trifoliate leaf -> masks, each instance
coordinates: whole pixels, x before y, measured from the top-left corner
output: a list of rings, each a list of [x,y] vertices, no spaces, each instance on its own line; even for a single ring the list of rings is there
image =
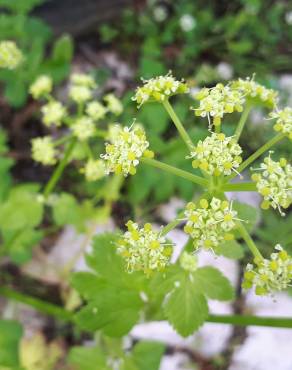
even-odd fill
[[[229,281],[219,270],[215,268],[210,266],[206,266],[198,269],[193,273],[194,281],[194,285],[196,286],[196,290],[207,296],[208,298],[213,299],[225,301],[232,300],[234,297],[234,290]]]
[[[217,247],[216,248],[216,253],[225,257],[232,259],[241,259],[244,255],[244,251],[241,245],[235,240],[230,240],[232,241],[227,241],[221,244]]]
[[[22,329],[18,322],[5,320],[0,320],[0,367],[17,367],[19,364],[19,344],[22,334]]]
[[[143,303],[138,292],[109,286],[103,290],[92,300],[90,304],[79,312],[76,316],[76,322],[82,329],[90,331],[102,330],[104,334],[114,337],[119,337],[128,333],[137,322],[139,318],[139,312],[143,305]]]
[[[199,328],[204,322],[208,316],[208,306],[204,295],[199,292],[196,285],[191,279],[189,274],[184,274],[171,293],[166,302],[164,307],[164,311],[168,320],[177,332],[183,336],[187,337]]]

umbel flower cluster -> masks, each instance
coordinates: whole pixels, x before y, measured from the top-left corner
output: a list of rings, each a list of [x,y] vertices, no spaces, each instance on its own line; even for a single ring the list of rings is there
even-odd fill
[[[242,285],[244,289],[249,289],[253,286],[255,286],[255,291],[257,295],[265,295],[270,294],[276,291],[280,291],[287,288],[290,284],[292,279],[292,259],[282,247],[279,243],[275,247],[275,252],[271,254],[270,259],[260,259],[256,258],[253,264],[248,264],[245,271],[244,275],[244,279]]]
[[[137,88],[135,96],[133,98],[134,101],[136,101],[139,107],[145,103],[151,101],[155,101],[162,102],[166,100],[173,95],[180,94],[188,92],[188,88],[184,81],[179,81],[174,78],[170,73],[166,76],[162,76],[154,78],[147,80],[143,80],[144,86]]]
[[[23,57],[22,52],[21,52],[13,41],[4,41],[0,42],[0,68],[10,69],[14,69],[18,67],[22,62],[23,61]]]
[[[256,294],[266,294],[287,287],[291,280],[291,259],[283,248],[271,257],[271,261],[264,258],[244,225],[248,220],[240,220],[239,208],[233,206],[233,202],[227,200],[225,192],[236,191],[257,191],[264,197],[263,208],[271,207],[282,212],[281,208],[286,208],[292,203],[291,186],[291,166],[284,157],[277,163],[269,157],[260,165],[259,171],[252,176],[252,182],[233,183],[232,180],[238,175],[242,176],[242,172],[262,155],[291,133],[291,108],[285,108],[281,110],[277,107],[277,92],[259,84],[252,79],[232,81],[226,85],[219,84],[212,88],[204,88],[195,96],[201,104],[195,110],[196,115],[209,118],[215,126],[215,132],[211,132],[205,139],[194,143],[170,104],[170,98],[175,95],[189,92],[186,82],[176,80],[171,74],[143,81],[143,86],[137,88],[133,100],[137,102],[138,107],[149,102],[162,104],[172,120],[189,151],[187,158],[191,158],[195,172],[187,171],[171,166],[153,158],[144,130],[140,124],[134,124],[130,127],[110,127],[111,136],[105,146],[105,154],[101,154],[106,174],[121,173],[125,176],[135,174],[140,163],[160,169],[188,180],[203,188],[204,194],[198,201],[189,203],[179,215],[159,232],[154,230],[149,223],[142,228],[132,221],[127,224],[127,230],[118,244],[118,250],[125,260],[128,272],[144,271],[148,276],[152,271],[166,269],[169,263],[171,251],[166,238],[167,233],[184,221],[184,231],[188,236],[187,251],[182,252],[179,263],[184,270],[191,272],[197,270],[197,257],[188,250],[192,244],[194,253],[201,249],[208,249],[221,254],[224,249],[236,244],[234,238],[242,238],[256,260],[256,267],[248,265],[244,283],[245,288],[256,287]],[[245,158],[240,143],[240,137],[248,118],[251,108],[260,105],[272,110],[269,118],[276,121],[274,128],[278,133],[248,158]],[[226,136],[221,127],[224,115],[233,113],[237,115],[241,114],[234,135]]]
[[[161,231],[155,231],[151,224],[147,223],[140,229],[137,224],[131,221],[129,221],[126,225],[128,229],[118,243],[118,251],[126,260],[127,269],[129,272],[138,271],[142,271],[148,275],[155,270],[163,270],[169,263],[172,252],[172,245],[164,236]]]
[[[218,176],[222,174],[226,175],[230,175],[232,171],[236,171],[242,161],[241,155],[242,149],[233,137],[227,137],[222,133],[212,133],[211,136],[206,137],[203,141],[201,139],[190,154],[190,158],[193,158],[192,165],[195,168],[199,168],[211,175]]]
[[[285,215],[281,208],[287,209],[292,203],[292,166],[288,164],[286,159],[282,158],[277,162],[272,160],[270,156],[265,158],[263,163],[261,163],[258,169],[261,173],[252,174],[252,178],[256,183],[258,191],[264,198],[264,200],[261,205],[263,209],[267,209],[271,206],[275,209],[279,210],[280,214]]]
[[[200,200],[198,205],[192,202],[189,202],[184,213],[186,223],[183,230],[192,238],[195,250],[200,248],[211,249],[216,253],[216,249],[222,242],[231,240],[234,238],[232,231],[236,224],[237,217],[237,212],[232,209],[232,204],[227,201],[222,201],[214,197],[213,197],[210,203],[204,198]]]
[[[221,83],[212,88],[203,88],[194,96],[199,102],[199,106],[193,109],[196,116],[207,117],[210,125],[213,124],[216,126],[220,125],[225,113],[242,112],[243,108],[246,103],[252,104],[255,99],[268,106],[275,107],[277,100],[277,92],[271,89],[269,89],[259,84],[252,79],[248,78],[246,80],[240,79],[225,86]]]
[[[106,144],[105,149],[106,153],[101,155],[101,157],[105,163],[105,172],[108,174],[113,172],[118,174],[121,173],[125,176],[129,175],[134,175],[136,172],[136,168],[142,156],[149,157],[153,157],[153,152],[147,150],[149,143],[146,139],[145,131],[140,125],[134,125],[131,127],[125,127],[123,128],[116,126],[115,134],[111,142]]]
[[[115,117],[121,114],[123,110],[121,102],[113,94],[109,94],[103,97],[103,101],[99,101],[94,98],[97,92],[97,85],[93,77],[87,74],[79,73],[75,73],[71,75],[69,87],[68,88],[68,99],[65,103],[55,99],[52,94],[54,88],[52,78],[46,75],[39,76],[35,82],[31,85],[30,92],[34,99],[40,100],[45,103],[41,108],[42,121],[47,128],[56,127],[59,129],[57,138],[47,135],[48,136],[32,139],[32,156],[34,160],[45,165],[54,165],[63,158],[62,151],[64,147],[72,152],[72,147],[76,148],[77,143],[83,151],[86,161],[84,165],[80,170],[88,181],[97,181],[105,175],[105,164],[98,156],[94,156],[90,146],[90,141],[98,137],[105,138],[108,134],[107,130],[103,129],[102,124],[107,115],[112,115]]]

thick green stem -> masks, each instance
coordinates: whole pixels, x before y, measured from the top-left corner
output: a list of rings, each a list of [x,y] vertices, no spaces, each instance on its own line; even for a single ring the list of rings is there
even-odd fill
[[[201,177],[175,167],[164,163],[154,159],[146,158],[141,158],[141,162],[155,167],[183,178],[194,183],[203,187],[208,187],[208,181],[205,179]]]
[[[262,317],[247,315],[219,315],[213,314],[208,317],[206,321],[214,323],[230,324],[240,326],[261,326],[285,328],[292,328],[292,317]],[[5,287],[0,287],[0,295],[9,299],[28,305],[45,314],[50,315],[60,320],[68,322],[74,322],[74,314],[63,308],[53,304],[46,302],[34,297],[28,296]]]
[[[226,184],[221,187],[221,190],[225,192],[228,191],[237,191],[242,192],[253,191],[257,191],[256,184],[252,182],[243,182],[241,183],[230,183]]]
[[[292,328],[292,318],[288,317],[264,317],[248,315],[209,315],[207,322],[217,323],[230,324],[237,326],[264,326],[268,327],[287,328]]]
[[[246,122],[251,109],[251,105],[249,104],[247,104],[242,114],[241,115],[240,119],[237,126],[234,136],[236,141],[238,141],[242,132],[243,129]]]
[[[263,257],[252,239],[247,231],[243,225],[239,220],[237,223],[237,228],[241,236],[246,243],[248,247],[256,259],[257,258],[263,259]]]
[[[176,114],[168,100],[165,100],[163,103],[164,108],[165,108],[175,125],[179,133],[186,144],[190,151],[193,149],[193,145],[191,140],[188,134],[184,128],[180,120]]]
[[[279,133],[271,139],[248,158],[238,167],[237,172],[242,172],[245,168],[251,164],[259,157],[264,153],[267,151],[278,142],[284,138],[285,136],[284,134],[280,133]],[[237,176],[237,174],[236,173],[231,175],[226,178],[227,181]]]
[[[9,299],[17,301],[30,306],[41,312],[55,317],[63,321],[73,321],[73,313],[70,312],[56,305],[39,299],[34,297],[23,294],[9,288],[1,286],[0,289],[0,295]]]
[[[67,164],[69,158],[72,152],[77,141],[78,140],[74,137],[73,137],[66,150],[64,154],[64,156],[53,173],[51,177],[44,190],[44,197],[47,198],[51,193],[55,187],[63,172]]]

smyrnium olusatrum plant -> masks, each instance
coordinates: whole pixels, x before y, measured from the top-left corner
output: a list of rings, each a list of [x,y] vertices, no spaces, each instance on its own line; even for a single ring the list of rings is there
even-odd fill
[[[230,282],[221,272],[211,266],[199,267],[197,251],[208,250],[217,255],[223,255],[233,258],[243,253],[236,239],[242,239],[249,249],[251,256],[245,272],[242,287],[246,289],[254,289],[257,295],[271,295],[288,287],[292,279],[292,259],[281,245],[276,245],[276,251],[269,257],[264,257],[257,247],[249,232],[252,215],[245,211],[245,205],[228,199],[226,192],[257,191],[263,197],[262,206],[263,210],[271,208],[283,215],[292,202],[292,168],[287,159],[274,160],[271,150],[280,140],[291,139],[291,112],[290,108],[278,109],[277,92],[261,85],[252,79],[232,81],[226,85],[218,84],[212,88],[204,88],[196,94],[193,109],[195,115],[204,118],[209,128],[208,137],[197,142],[193,141],[175,112],[170,101],[172,96],[189,92],[188,85],[169,74],[144,81],[137,89],[133,99],[142,110],[145,103],[155,102],[161,104],[168,113],[189,151],[186,160],[191,162],[194,171],[185,171],[155,159],[143,128],[134,124],[118,132],[115,140],[105,145],[105,153],[101,155],[107,173],[122,173],[125,177],[135,175],[139,165],[151,166],[183,178],[201,187],[202,196],[187,204],[172,222],[160,228],[148,223],[143,225],[131,220],[126,224],[127,230],[122,235],[98,237],[93,254],[87,260],[94,273],[76,274],[74,286],[88,301],[88,305],[77,314],[77,320],[83,328],[101,329],[105,334],[115,336],[126,334],[142,315],[148,319],[166,319],[182,336],[188,336],[207,320],[216,321],[218,317],[208,316],[207,298],[230,301],[234,295]],[[241,135],[251,110],[259,104],[271,110],[269,117],[275,120],[275,135],[247,159],[240,143]],[[173,242],[168,238],[168,233],[183,222],[188,241],[176,262],[172,261]],[[233,135],[227,136],[222,130],[224,115],[233,113],[241,115]],[[251,171],[251,180],[243,182],[244,172],[249,167]],[[257,169],[250,166],[265,153],[265,157]],[[96,283],[96,295],[92,295],[92,281]],[[239,177],[239,182],[232,181]],[[118,305],[119,314],[115,309]]]

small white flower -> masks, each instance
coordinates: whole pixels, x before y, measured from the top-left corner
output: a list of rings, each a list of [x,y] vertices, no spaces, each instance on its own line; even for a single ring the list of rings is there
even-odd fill
[[[156,5],[153,11],[153,13],[154,19],[158,22],[162,22],[166,20],[168,14],[166,9],[165,6],[159,5],[157,7]]]
[[[212,249],[215,253],[217,248],[222,242],[233,239],[232,229],[235,227],[237,218],[237,212],[232,209],[232,203],[215,198],[213,198],[210,203],[205,199],[201,199],[198,206],[192,202],[187,205],[184,215],[185,215],[186,224],[184,230],[193,240],[194,248],[197,249],[201,248]]]
[[[41,163],[45,165],[54,165],[56,162],[56,153],[51,137],[47,136],[45,136],[46,137],[32,139],[31,141],[32,145],[32,158],[36,161]]]
[[[100,103],[96,101],[93,101],[88,104],[86,108],[86,112],[90,117],[96,121],[97,121],[104,118],[107,112],[107,109]]]
[[[233,70],[232,66],[230,64],[223,62],[222,62],[218,64],[216,70],[217,68],[217,72],[219,76],[219,77],[225,80],[230,80],[233,76],[234,71]]]
[[[66,115],[66,108],[60,102],[56,101],[51,101],[45,105],[41,108],[41,111],[43,115],[43,121],[46,126],[50,126],[54,124],[57,126],[61,125],[62,121]]]
[[[292,25],[292,11],[290,11],[286,13],[285,16],[286,23],[290,26]]]
[[[103,161],[101,160],[97,160],[89,159],[85,165],[85,167],[80,171],[84,174],[87,181],[96,181],[104,177],[105,173],[105,166]]]
[[[92,91],[89,87],[85,86],[73,85],[69,87],[69,97],[74,101],[77,103],[84,103],[91,99],[92,97]]]
[[[121,128],[118,125],[116,134],[112,139],[111,143],[106,143],[105,149],[106,153],[101,155],[101,158],[105,160],[106,169],[106,173],[123,173],[125,177],[129,174],[134,175],[136,172],[136,168],[139,163],[142,156],[153,156],[153,153],[147,149],[149,145],[143,128],[137,125],[131,128],[127,127]]]
[[[89,117],[84,116],[76,120],[76,122],[71,126],[73,134],[80,140],[83,141],[87,140],[95,135],[95,125],[92,119]]]
[[[154,231],[151,224],[145,224],[143,228],[139,228],[137,224],[131,221],[129,221],[126,225],[128,229],[118,243],[118,252],[122,255],[126,262],[128,271],[131,272],[138,271],[142,271],[149,276],[154,271],[158,270],[159,271],[163,270],[169,263],[172,252],[172,246],[160,232]]]
[[[10,69],[14,69],[18,67],[21,63],[23,60],[23,56],[21,52],[16,45],[15,42],[9,41],[3,41],[1,42],[0,43],[0,68]]]
[[[249,289],[255,286],[255,293],[258,295],[264,295],[271,294],[276,291],[280,291],[289,287],[292,279],[292,258],[288,254],[281,246],[279,243],[275,247],[276,252],[272,253],[270,259],[258,258],[255,261],[255,266],[252,264],[247,264],[242,285],[243,289]]]
[[[148,80],[142,80],[144,84],[143,86],[136,89],[136,93],[132,100],[137,102],[139,107],[145,103],[149,101],[157,101],[162,102],[166,100],[170,97],[174,95],[183,93],[187,93],[189,90],[186,84],[182,81],[176,80],[170,73],[165,76],[161,76]]]
[[[185,14],[183,15],[182,15],[179,21],[181,29],[185,32],[189,32],[193,30],[196,26],[196,21],[194,17],[190,14]]]
[[[47,95],[51,93],[53,87],[53,83],[51,77],[44,75],[40,76],[39,76],[35,82],[31,85],[29,90],[34,99],[38,99]]]
[[[282,110],[274,110],[276,111],[270,113],[270,114],[271,119],[276,119],[276,123],[274,126],[275,131],[284,133],[285,134],[292,140],[292,108],[288,107],[287,107]]]
[[[198,267],[198,259],[196,255],[185,252],[183,252],[179,260],[181,266],[184,270],[192,272],[196,271]]]
[[[292,203],[292,166],[288,164],[286,158],[281,158],[279,162],[273,161],[270,156],[265,158],[263,163],[261,163],[260,168],[256,169],[262,173],[258,174],[253,174],[252,178],[256,183],[257,188],[259,193],[265,198],[261,205],[263,209],[268,209],[271,205],[274,209],[278,209],[281,215],[285,215],[281,208],[287,209]]]
[[[81,86],[86,87],[90,89],[94,89],[98,86],[97,85],[94,79],[90,75],[82,73],[75,73],[71,75],[70,80],[72,84],[73,85],[77,86]]]
[[[188,158],[193,158],[192,165],[195,168],[199,168],[211,175],[219,176],[220,174],[229,175],[238,168],[242,160],[241,156],[242,150],[238,143],[231,137],[227,137],[222,133],[219,134],[213,133],[204,139],[199,141],[196,147],[194,147]]]
[[[107,103],[107,107],[108,111],[109,111],[117,116],[121,114],[123,111],[123,106],[121,102],[115,95],[111,94],[107,94],[104,98],[105,102]]]
[[[229,113],[238,112],[242,112],[245,101],[244,96],[240,91],[229,86],[225,86],[219,82],[215,87],[211,88],[203,88],[195,95],[195,99],[199,100],[200,104],[198,108],[193,108],[196,116],[207,117],[209,122],[209,127],[212,123],[215,125],[220,125],[224,114]],[[213,120],[211,123],[211,119]]]

